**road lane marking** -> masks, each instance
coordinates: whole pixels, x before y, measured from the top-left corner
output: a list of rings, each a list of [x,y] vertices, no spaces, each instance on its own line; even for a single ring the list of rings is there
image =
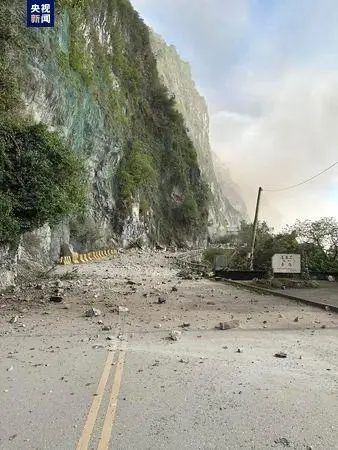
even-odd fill
[[[120,389],[123,371],[124,366],[125,354],[125,344],[119,354],[115,375],[111,391],[109,403],[104,423],[100,440],[98,447],[98,450],[108,450],[109,443],[111,438],[112,428],[115,418],[118,397]]]
[[[77,450],[87,450],[91,436],[96,420],[97,416],[101,403],[106,385],[108,380],[112,365],[114,357],[114,352],[109,352],[105,363],[101,377],[96,394],[93,399],[91,407],[89,411],[85,425],[83,429],[82,434],[78,443]]]

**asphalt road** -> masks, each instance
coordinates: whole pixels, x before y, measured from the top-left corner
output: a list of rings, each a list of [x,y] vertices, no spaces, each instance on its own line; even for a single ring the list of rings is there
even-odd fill
[[[166,339],[167,334],[159,331],[145,334],[141,333],[126,336],[128,341],[112,340],[110,352],[102,339],[81,342],[78,336],[6,337],[1,342],[0,377],[1,393],[0,449],[117,449],[121,450],[174,449],[264,449],[289,447],[299,449],[338,449],[338,418],[337,329],[318,330],[258,331],[242,330],[194,332],[184,331],[180,340],[175,343]],[[277,351],[286,351],[287,359],[273,357]],[[99,386],[102,375],[108,377],[104,390]],[[102,343],[105,348],[92,348]]]
[[[336,313],[278,298],[242,291],[232,286],[207,280],[181,280],[166,253],[129,252],[110,260],[80,265],[76,278],[68,274],[69,267],[59,267],[58,272],[49,279],[24,285],[16,292],[0,295],[0,450],[128,450],[267,449],[338,450],[338,317]],[[59,282],[56,277],[63,277],[63,303],[52,303],[50,298]],[[215,325],[232,319],[239,320],[239,328],[223,331],[215,329]],[[101,310],[100,316],[88,318],[84,313],[91,305]],[[171,329],[182,331],[179,341],[167,340]],[[275,358],[275,352],[287,352],[287,358]],[[183,329],[182,322],[190,322],[190,327]],[[128,312],[118,312],[121,304]],[[165,303],[158,303],[158,297],[165,298]]]

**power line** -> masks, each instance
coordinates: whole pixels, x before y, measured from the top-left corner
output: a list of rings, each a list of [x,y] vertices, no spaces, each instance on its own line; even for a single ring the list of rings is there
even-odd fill
[[[333,168],[334,166],[338,165],[338,161],[337,161],[322,171],[311,177],[299,183],[293,185],[278,189],[264,189],[265,192],[278,192],[288,190],[302,185],[314,179]]]

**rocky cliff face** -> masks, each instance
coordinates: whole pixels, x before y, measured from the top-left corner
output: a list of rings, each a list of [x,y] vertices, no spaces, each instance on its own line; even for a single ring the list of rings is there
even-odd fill
[[[86,161],[89,185],[87,207],[83,214],[67,217],[56,217],[58,225],[46,224],[43,228],[23,234],[14,247],[5,246],[1,251],[1,265],[7,281],[2,284],[11,283],[17,261],[44,264],[57,259],[62,244],[70,242],[77,252],[95,250],[118,243],[123,245],[140,238],[151,243],[158,241],[165,243],[199,245],[206,240],[208,220],[213,219],[213,227],[219,229],[226,221],[233,225],[239,217],[238,211],[222,196],[215,180],[208,140],[208,115],[204,99],[198,95],[191,78],[189,68],[172,52],[172,62],[177,61],[170,71],[166,70],[167,54],[167,46],[151,47],[148,29],[127,0],[61,0],[57,2],[55,29],[30,29],[25,27],[25,3],[20,0],[2,0],[0,7],[0,44],[3,51],[0,57],[0,121],[15,120],[18,126],[22,123],[42,123],[58,135],[64,144]],[[177,105],[159,78],[157,68],[162,73],[165,84],[175,93]],[[210,197],[206,182],[210,182],[214,198]],[[153,52],[158,56],[157,67]],[[39,171],[39,160],[35,165]]]
[[[89,185],[87,210],[80,216],[58,217],[59,224],[32,231],[22,236],[14,257],[6,246],[3,250],[2,264],[8,280],[16,260],[33,261],[58,258],[61,245],[70,241],[76,251],[91,251],[119,243],[123,245],[140,238],[151,242],[200,244],[206,239],[208,214],[208,189],[200,174],[195,148],[187,134],[182,116],[178,113],[173,100],[160,82],[149,40],[149,30],[127,0],[61,0],[57,2],[55,29],[30,29],[25,27],[25,3],[20,0],[4,0],[0,6],[0,44],[3,51],[0,60],[0,121],[15,119],[19,125],[24,122],[45,124],[60,137],[65,144],[85,160],[88,171]]]
[[[207,105],[204,97],[200,95],[193,80],[189,64],[181,59],[174,46],[167,44],[157,33],[151,32],[151,44],[161,79],[168,88],[169,92],[175,96],[177,108],[183,115],[188,132],[195,146],[202,175],[211,188],[213,195],[209,205],[209,234],[213,236],[223,233],[228,229],[238,228],[241,220],[246,218],[247,214],[245,205],[240,195],[239,190],[231,178],[230,172],[222,162],[211,152],[209,137],[209,118]]]

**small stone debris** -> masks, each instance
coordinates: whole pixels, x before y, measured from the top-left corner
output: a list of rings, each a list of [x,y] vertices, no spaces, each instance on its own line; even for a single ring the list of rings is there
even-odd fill
[[[8,372],[13,371],[14,367],[12,366],[11,366],[8,368],[7,369]]]
[[[184,269],[180,271],[177,274],[177,276],[183,279],[188,280],[193,280],[193,276],[191,272],[187,270]]]
[[[128,338],[124,335],[120,334],[116,337],[121,341],[126,341],[127,339]]]
[[[166,303],[166,299],[163,297],[159,297],[158,299],[158,303],[161,304],[162,304]]]
[[[178,361],[181,363],[185,363],[185,364],[189,363],[189,361],[182,358]]]
[[[128,285],[137,285],[138,283],[132,280],[128,279],[127,282]]]
[[[105,347],[105,345],[103,344],[95,344],[91,347],[94,349],[104,349]]]
[[[97,324],[98,322],[98,325],[103,325],[104,324],[103,320],[99,319],[101,320],[98,320]]]
[[[187,322],[182,322],[184,323],[180,326],[183,328],[186,328],[190,327],[191,324]]]
[[[9,321],[9,323],[13,324],[17,322],[19,318],[19,316],[17,315],[15,316],[13,316]]]
[[[174,340],[172,341],[177,341],[181,338],[182,334],[181,332],[176,330],[171,330],[173,331],[170,331],[169,335],[169,339]]]
[[[287,358],[287,353],[283,352],[279,352],[274,355],[276,358]]]
[[[327,278],[328,281],[331,282],[335,282],[335,277],[331,275],[330,274]]]
[[[177,292],[178,290],[177,286],[173,286],[171,290],[173,291],[171,292]]]
[[[326,328],[326,325],[322,325],[321,328],[324,329]]]
[[[62,281],[60,280],[56,280],[55,285],[55,287],[60,288],[62,288],[64,285]]]
[[[233,321],[224,322],[220,322],[219,327],[220,330],[227,330],[239,327],[239,321],[237,320],[231,320]]]
[[[112,327],[111,326],[105,325],[104,327],[103,325],[102,331],[111,331]]]
[[[123,306],[119,306],[118,308],[118,312],[121,313],[125,313],[129,312],[129,309],[127,307]]]
[[[287,438],[283,437],[277,439],[273,442],[276,444],[279,444],[285,447],[290,447],[290,442]]]
[[[239,348],[238,348],[236,352],[237,353],[243,353],[243,350]]]
[[[101,315],[101,311],[99,309],[92,307],[90,308],[89,309],[85,311],[85,316],[88,317],[96,317]]]
[[[162,325],[161,324],[157,324],[153,327],[158,329],[162,327]]]
[[[56,303],[61,303],[63,301],[63,297],[60,295],[53,295],[50,297],[50,301]]]
[[[40,290],[44,290],[45,288],[45,284],[37,284],[35,287],[35,289]]]
[[[298,316],[294,318],[294,322],[298,322],[299,321],[299,317]]]
[[[280,313],[278,316],[278,317],[282,319],[286,317],[284,315]]]
[[[207,305],[215,305],[215,302],[211,301],[209,301],[208,300]]]
[[[106,340],[112,341],[116,338],[113,336],[108,336],[107,335]]]

